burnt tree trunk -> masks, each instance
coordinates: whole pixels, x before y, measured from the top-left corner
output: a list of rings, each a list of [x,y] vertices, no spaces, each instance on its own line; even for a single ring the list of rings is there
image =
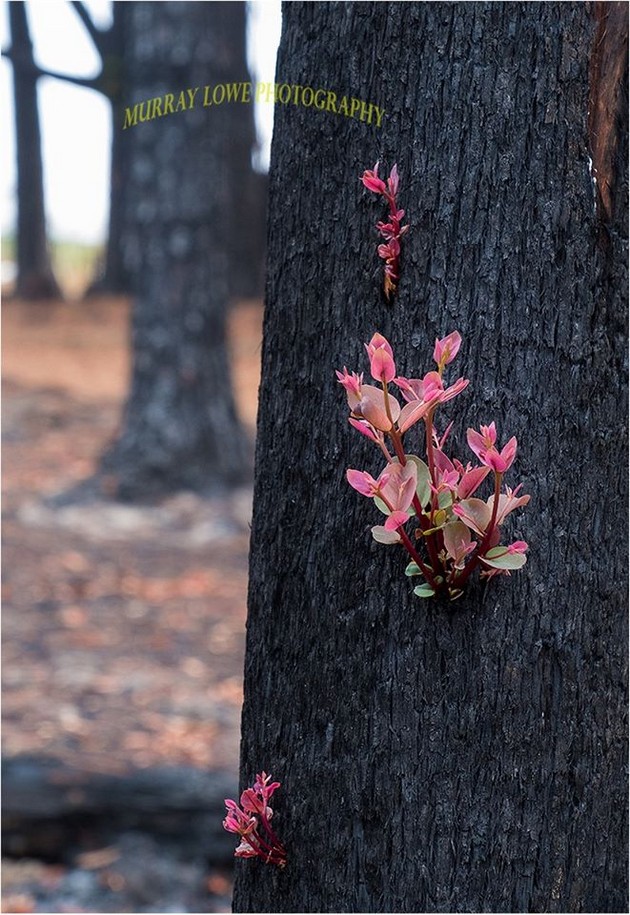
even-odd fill
[[[132,324],[133,374],[120,437],[102,461],[109,491],[126,499],[154,496],[181,488],[210,489],[242,480],[247,472],[247,444],[237,417],[230,381],[225,323],[228,300],[228,246],[225,240],[230,231],[232,192],[230,156],[235,125],[243,114],[239,104],[203,107],[204,85],[248,79],[230,41],[231,4],[178,3],[128,3],[125,71],[130,84],[126,106],[183,91],[199,87],[193,104],[185,110],[139,123],[127,131],[128,178],[122,243],[135,292]]]
[[[627,911],[626,824],[626,554],[623,534],[626,392],[623,368],[627,273],[627,104],[618,96],[627,74],[627,39],[619,42],[620,68],[593,68],[594,55],[603,53],[601,17],[617,11],[611,4],[487,3],[326,4],[286,3],[277,73],[285,83],[327,88],[385,108],[382,129],[322,110],[277,105],[270,179],[269,253],[253,521],[241,769],[242,787],[262,768],[282,782],[273,823],[290,855],[284,872],[251,860],[237,862],[235,911],[551,911]],[[472,386],[441,414],[455,421],[460,447],[467,427],[496,420],[502,442],[515,433],[520,450],[510,478],[533,497],[509,529],[530,542],[529,564],[513,577],[475,585],[454,604],[418,600],[403,572],[407,561],[401,550],[371,543],[374,507],[345,484],[347,466],[380,471],[379,451],[347,425],[345,395],[334,379],[334,368],[365,369],[362,345],[378,329],[392,342],[403,374],[415,377],[430,369],[433,340],[457,328],[464,338],[458,364]],[[384,209],[357,179],[378,158],[400,167],[400,199],[412,228],[404,239],[402,280],[393,306],[382,304],[374,224]],[[618,139],[610,170],[613,206],[607,215],[594,192],[587,114],[597,79],[622,73],[605,107]]]
[[[53,273],[47,244],[40,129],[37,93],[37,79],[33,56],[33,51],[24,2],[16,0],[8,5],[12,45],[10,55],[13,66],[16,137],[17,177],[17,274],[15,292],[19,297],[30,299],[58,298],[61,294]]]

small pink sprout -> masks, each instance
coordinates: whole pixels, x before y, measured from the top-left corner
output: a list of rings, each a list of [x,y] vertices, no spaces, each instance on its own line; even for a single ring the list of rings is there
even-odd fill
[[[335,371],[339,382],[345,389],[349,399],[349,403],[351,407],[355,404],[350,398],[353,398],[355,403],[359,400],[361,396],[360,391],[363,380],[363,372],[359,375],[356,373],[349,374],[345,365],[343,372]]]
[[[271,776],[263,772],[257,775],[252,788],[245,789],[241,795],[240,806],[233,800],[225,799],[227,815],[223,821],[224,828],[239,835],[241,840],[235,851],[235,857],[259,857],[266,863],[274,864],[280,868],[286,866],[286,850],[273,831],[270,824],[273,812],[269,802],[276,789],[280,787],[280,782],[271,782]]]
[[[389,463],[376,480],[367,472],[349,469],[346,474],[347,479],[351,486],[363,495],[372,498],[380,498],[390,512],[384,526],[387,531],[394,531],[409,520],[407,510],[412,503],[417,483],[417,469],[415,464],[409,462],[404,467],[397,463]]]
[[[386,184],[378,176],[378,172],[379,162],[377,162],[372,170],[365,170],[361,178],[362,182],[366,188],[374,193],[385,194],[387,190]]]
[[[509,554],[524,553],[528,550],[528,544],[524,541],[518,540],[511,544],[507,547],[507,551]]]
[[[389,475],[385,472],[381,474],[378,480],[375,480],[369,473],[352,469],[348,469],[346,473],[347,480],[353,488],[363,495],[373,498],[379,496],[381,488],[387,480]]]
[[[496,575],[510,575],[512,571],[518,570],[524,566],[526,561],[525,553],[528,548],[528,544],[524,541],[519,540],[507,546],[495,545],[490,548],[481,558],[482,562],[491,569],[481,573],[489,577]]]
[[[396,375],[396,369],[393,357],[392,348],[386,339],[380,334],[376,333],[373,336],[369,344],[365,344],[370,361],[370,365],[372,377],[377,381],[388,383],[392,381]]]
[[[383,196],[389,207],[388,222],[377,222],[376,227],[385,242],[377,247],[377,252],[380,258],[385,261],[383,291],[388,302],[396,291],[400,277],[400,254],[401,250],[400,241],[402,237],[408,230],[409,225],[401,226],[401,222],[405,214],[404,209],[399,209],[396,200],[400,183],[400,179],[396,163],[392,168],[387,183],[377,176],[379,163],[377,162],[372,170],[365,170],[360,180],[369,191]]]
[[[469,446],[483,464],[489,467],[498,473],[504,473],[512,464],[515,458],[517,449],[517,439],[512,436],[500,453],[495,446],[496,438],[495,422],[491,422],[490,426],[481,426],[481,433],[469,428],[467,432],[467,439]]]
[[[399,185],[399,176],[397,166],[395,163],[391,170],[390,175],[387,182],[389,193],[391,197],[395,198],[397,194]]]
[[[433,358],[438,366],[438,371],[441,374],[446,365],[450,364],[454,360],[458,353],[462,342],[461,335],[455,331],[440,340],[436,338],[434,350]]]

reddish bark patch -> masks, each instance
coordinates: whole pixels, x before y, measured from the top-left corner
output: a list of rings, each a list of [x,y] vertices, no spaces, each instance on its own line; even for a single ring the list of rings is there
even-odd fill
[[[603,2],[599,0],[594,5],[594,13],[597,24],[597,30],[591,60],[588,128],[593,174],[597,181],[597,206],[606,221],[610,221],[612,212],[612,192],[615,176],[615,159],[619,136],[619,117],[621,105],[623,81],[627,74],[628,46],[628,4],[623,2]]]

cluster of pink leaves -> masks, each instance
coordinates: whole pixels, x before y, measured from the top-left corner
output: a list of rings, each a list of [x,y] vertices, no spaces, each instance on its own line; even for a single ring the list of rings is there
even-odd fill
[[[395,292],[400,278],[400,239],[408,231],[409,225],[401,226],[401,221],[406,213],[403,209],[399,209],[396,199],[399,187],[399,177],[396,163],[392,168],[389,177],[386,182],[378,177],[378,171],[379,163],[377,162],[372,170],[366,170],[361,177],[362,184],[371,192],[381,195],[387,203],[389,208],[388,218],[386,222],[379,221],[375,226],[385,241],[377,249],[379,257],[385,261],[384,276],[384,294],[388,301]]]
[[[520,487],[502,489],[503,477],[515,460],[518,441],[513,437],[499,450],[495,422],[476,430],[468,428],[467,443],[480,464],[463,463],[443,451],[453,423],[439,437],[433,420],[439,407],[457,397],[470,383],[462,376],[447,387],[442,379],[445,368],[457,357],[461,344],[461,335],[456,331],[435,342],[433,358],[438,368],[417,379],[398,376],[390,342],[377,332],[366,346],[372,378],[381,386],[363,384],[363,374],[336,371],[337,377],[346,392],[350,412],[349,423],[379,447],[387,463],[377,478],[365,471],[349,469],[346,477],[353,488],[373,501],[386,516],[385,523],[371,528],[374,539],[382,543],[401,543],[412,557],[405,574],[423,576],[426,581],[413,590],[418,596],[429,597],[441,593],[457,598],[475,568],[480,567],[482,576],[508,575],[525,564],[527,544],[520,540],[502,546],[500,529],[510,513],[529,502],[529,495],[519,495]],[[426,463],[417,456],[404,453],[403,436],[419,422],[423,422]],[[474,495],[489,474],[494,476],[493,493],[485,500]],[[388,390],[392,382],[399,388],[404,405]]]
[[[283,868],[286,863],[286,850],[273,831],[270,824],[273,814],[270,804],[271,797],[280,784],[279,782],[271,782],[271,776],[263,772],[257,775],[252,788],[248,788],[241,794],[240,805],[230,799],[224,800],[228,812],[222,824],[226,830],[237,834],[241,840],[235,851],[235,856],[244,858],[259,857],[265,862]]]

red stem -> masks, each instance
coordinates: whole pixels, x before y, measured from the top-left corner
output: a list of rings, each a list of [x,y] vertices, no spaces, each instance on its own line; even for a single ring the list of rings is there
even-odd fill
[[[433,451],[433,418],[434,410],[430,410],[425,419],[426,437],[426,446],[428,463],[431,481],[434,487],[437,489],[437,483],[435,471],[435,463]],[[439,505],[438,498],[436,493],[432,488],[431,493],[431,499],[432,513],[438,510]],[[434,520],[432,514],[431,523]]]
[[[429,582],[437,591],[439,586],[434,579],[435,570],[428,567],[423,561],[418,553],[415,549],[408,535],[402,526],[398,528],[398,532],[408,552],[414,561],[418,566]],[[391,504],[384,496],[381,491],[378,496],[392,513],[393,509]]]
[[[492,515],[484,537],[475,550],[459,575],[455,577],[451,583],[452,587],[461,588],[465,584],[473,570],[479,565],[480,559],[484,553],[489,542],[494,532],[499,505],[500,491],[503,474],[495,471],[495,488]]]
[[[409,537],[401,526],[398,530],[404,545],[413,560],[418,566],[431,586],[436,592],[440,590],[440,585],[435,580],[433,576],[434,570],[428,568],[422,560],[413,545]]]
[[[273,831],[266,816],[261,813],[261,820],[268,834],[275,846],[282,850],[284,853],[284,849],[280,841]]]
[[[286,863],[286,852],[283,846],[275,840],[274,845],[269,845],[255,829],[254,831],[242,837],[257,853],[261,857],[265,859],[268,864],[270,862],[282,866]]]
[[[407,535],[406,535],[414,554],[413,559],[433,586],[438,591],[439,587],[434,580],[434,576],[439,575],[441,569],[433,534],[425,538],[431,564],[431,572],[420,559]],[[389,420],[393,425],[389,433],[395,452],[402,467],[406,466],[407,461],[402,442],[402,435],[395,429],[388,400],[388,389],[387,382],[382,382],[384,394],[385,409]],[[431,527],[431,523],[425,518],[422,506],[416,493],[412,502],[419,523],[423,531]]]
[[[438,557],[437,549],[435,543],[435,533],[424,537],[433,570],[437,575],[441,571],[442,567]],[[431,524],[424,514],[422,507],[417,496],[414,496],[413,505],[419,522],[423,532],[431,528]]]

